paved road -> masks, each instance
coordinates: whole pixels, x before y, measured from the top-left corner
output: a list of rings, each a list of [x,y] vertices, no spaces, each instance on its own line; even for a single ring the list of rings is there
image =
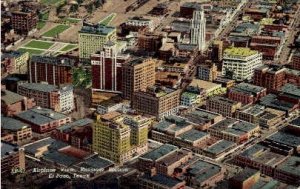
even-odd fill
[[[279,55],[279,60],[278,58],[277,63],[283,64],[287,64],[291,53],[291,48],[289,47],[293,44],[295,37],[295,36],[300,30],[300,29],[296,27],[298,27],[300,23],[300,5],[296,12],[294,16],[295,19],[294,22],[292,22],[288,29],[289,33],[288,34],[285,42],[281,52]]]

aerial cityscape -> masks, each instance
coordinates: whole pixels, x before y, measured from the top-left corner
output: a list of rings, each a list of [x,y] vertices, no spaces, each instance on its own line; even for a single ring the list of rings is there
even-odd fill
[[[1,0],[1,188],[6,189],[216,189],[300,189],[300,0]]]

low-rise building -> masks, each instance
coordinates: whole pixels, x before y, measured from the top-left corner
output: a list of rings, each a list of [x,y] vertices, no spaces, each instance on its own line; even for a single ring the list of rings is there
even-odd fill
[[[18,93],[27,97],[31,97],[35,99],[36,103],[36,105],[46,108],[52,109],[55,111],[65,113],[71,112],[75,107],[74,105],[74,101],[73,86],[69,85],[64,86],[62,87],[58,87],[54,85],[43,84],[39,83],[22,83],[18,85]]]
[[[206,105],[206,109],[209,111],[215,112],[220,114],[224,116],[233,117],[234,117],[237,110],[241,108],[242,104],[239,102],[235,101],[219,96],[215,96],[213,97],[208,99]]]
[[[12,118],[6,117],[2,117],[1,115],[1,140],[3,140],[7,142],[18,144],[23,144],[21,143],[28,142],[32,137],[32,131],[29,125],[26,124],[18,120]],[[5,140],[5,139],[7,135],[12,135],[12,140]]]
[[[152,176],[148,174],[140,178],[139,179],[139,187],[145,189],[153,189],[157,188],[164,189],[180,189],[185,187],[185,181],[182,181],[178,179],[171,177],[159,174]]]
[[[2,89],[1,92],[1,113],[6,116],[12,116],[26,110],[30,109],[36,105],[36,103],[34,99],[30,97],[28,98],[24,96],[22,96],[16,93],[12,92],[8,90]]]
[[[222,115],[202,109],[197,109],[190,111],[183,114],[182,116],[188,120],[190,122],[191,122],[196,125],[195,127],[199,130],[206,130],[212,125],[222,120],[223,119]]]
[[[7,53],[3,53],[1,57],[1,66],[3,63],[2,72],[0,73],[4,74],[7,73],[11,74],[12,73],[18,73],[23,74],[27,72],[27,65],[29,58],[29,54],[28,52],[24,52],[12,51],[14,52]]]
[[[261,144],[255,144],[247,149],[243,152],[235,157],[234,159],[235,163],[241,166],[246,166],[255,169],[259,170],[262,174],[265,174],[272,177],[274,173],[275,168],[287,158],[286,154],[281,154],[276,152],[276,149],[273,149],[269,147],[265,146]]]
[[[93,120],[88,118],[84,118],[63,125],[59,127],[57,127],[53,135],[54,137],[55,138],[64,142],[71,144],[71,145],[81,149],[91,149],[92,137],[92,126]]]
[[[289,157],[283,162],[276,167],[274,174],[274,178],[279,180],[293,185],[298,186],[300,185],[300,171],[299,173],[300,165],[300,158],[297,156],[292,156],[290,157]]]
[[[257,86],[246,83],[240,83],[229,90],[228,94],[228,98],[242,103],[243,104],[252,104],[256,102],[262,97],[266,95],[267,91],[267,89],[262,87]]]
[[[258,124],[254,124],[247,122],[231,118],[227,118],[211,126],[208,130],[209,134],[213,136],[218,138],[223,139],[237,143],[242,143],[246,141],[257,134],[260,130]]]
[[[49,132],[64,124],[71,122],[71,117],[69,117],[63,114],[54,111],[50,109],[42,108],[38,107],[23,112],[16,115],[14,116],[20,120],[30,125],[31,128],[33,132],[40,133],[44,133]]]
[[[233,188],[240,189],[244,189],[252,187],[256,183],[257,183],[260,177],[260,173],[258,170],[254,169],[252,169],[247,167],[242,171],[240,172],[236,175],[231,178],[230,178],[229,182],[229,186]]]
[[[203,64],[198,65],[197,70],[198,70],[197,77],[198,79],[208,81],[214,81],[217,77],[218,71],[217,73],[217,68],[216,64],[209,61],[207,61]]]
[[[13,172],[18,171],[25,171],[25,158],[24,149],[18,147],[4,142],[1,142],[1,175],[4,177],[12,174]]]
[[[267,107],[257,104],[255,105],[248,105],[237,111],[236,118],[239,119],[252,123],[258,124],[262,127],[271,128],[275,127],[281,124],[283,121],[285,117],[285,112],[283,111],[270,108],[265,108]]]

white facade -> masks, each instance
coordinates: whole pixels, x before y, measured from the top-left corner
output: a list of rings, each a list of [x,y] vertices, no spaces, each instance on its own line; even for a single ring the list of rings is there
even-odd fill
[[[68,87],[68,90],[67,87],[63,87],[62,90],[59,91],[60,97],[59,99],[60,103],[60,112],[64,113],[71,112],[74,108],[74,98],[73,89],[72,87]]]
[[[152,31],[154,30],[155,26],[154,27],[154,22],[152,20],[148,19],[138,18],[137,19],[131,18],[133,19],[129,19],[126,23],[126,25],[130,26],[134,26],[143,27],[141,26],[149,27],[149,30]]]
[[[199,49],[199,51],[204,51],[206,46],[205,36],[206,28],[206,20],[203,9],[202,11],[194,11],[193,18],[191,24],[191,44],[197,44]]]
[[[254,69],[262,65],[262,53],[256,52],[258,53],[248,56],[235,56],[227,55],[225,54],[223,58],[222,75],[225,76],[226,74],[226,70],[232,71],[233,73],[233,79],[235,79],[241,81],[247,79],[251,79],[254,73]]]

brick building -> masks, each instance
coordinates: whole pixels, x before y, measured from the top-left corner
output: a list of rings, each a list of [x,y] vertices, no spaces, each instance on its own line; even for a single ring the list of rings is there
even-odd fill
[[[26,34],[35,28],[36,28],[38,19],[37,14],[33,11],[15,11],[13,12],[12,13],[11,21],[12,25],[12,28],[16,31],[23,34]]]
[[[139,50],[142,50],[148,52],[158,52],[162,45],[162,36],[155,33],[151,33],[146,31],[143,31],[138,34],[138,46]]]
[[[72,69],[75,65],[75,61],[73,61],[69,59],[65,59],[56,57],[44,56],[32,56],[28,66],[28,73],[29,81],[32,83],[46,82],[52,85],[55,85],[68,84],[72,83]]]
[[[1,142],[1,174],[3,177],[11,174],[12,170],[17,169],[22,170],[20,171],[25,171],[25,154],[23,149],[13,145],[3,142]]]
[[[198,72],[197,77],[201,80],[210,81],[214,81],[217,77],[218,71],[217,73],[217,68],[216,64],[213,63],[209,61],[207,61],[203,64],[198,65],[197,70],[198,68]]]
[[[11,135],[12,135],[12,140],[4,140],[4,141],[16,144],[20,144],[24,142],[29,142],[29,141],[32,137],[32,131],[30,127],[26,124],[18,120],[12,118],[6,117],[2,117],[1,115],[1,140],[3,140],[3,138],[7,138],[4,136]]]
[[[52,111],[53,110],[37,107],[18,114],[17,113],[16,118],[26,123],[31,126],[32,131],[38,133],[44,133],[49,132],[64,124],[71,122],[71,117],[69,117],[63,114]]]
[[[22,96],[16,93],[4,89],[2,90],[1,91],[1,113],[6,116],[12,116],[21,112],[30,109],[36,105],[36,103],[34,99],[32,98],[28,98],[24,96]]]
[[[253,85],[246,83],[241,83],[237,85],[230,89],[229,88],[228,97],[229,99],[240,102],[243,104],[252,104],[258,101],[259,99],[267,94],[267,92],[266,88],[261,87]]]
[[[210,98],[207,100],[206,107],[207,110],[210,111],[222,114],[223,116],[234,117],[236,112],[242,105],[241,103],[230,99],[219,96],[215,96],[215,97]]]
[[[36,103],[36,105],[45,108],[53,109],[55,111],[59,112],[68,113],[74,110],[75,107],[74,102],[73,86],[72,85],[68,85],[60,87],[54,86],[56,85],[52,85],[37,83],[20,83],[18,86],[18,94],[23,95],[27,97],[31,97],[35,99]]]
[[[139,58],[138,59],[134,59],[130,61],[129,61],[122,65],[122,87],[123,97],[127,99],[131,99],[134,92],[140,91],[145,91],[147,87],[151,86],[155,84],[155,63],[153,59],[149,59]]]
[[[262,52],[263,58],[265,60],[274,60],[275,58],[275,56],[279,46],[281,45],[281,39],[280,37],[262,36],[253,36],[251,39],[250,47],[252,50],[256,50],[260,52]]]
[[[263,65],[263,66],[256,68],[254,72],[253,80],[253,84],[263,87],[267,88],[268,92],[277,92],[284,84],[288,83],[292,83],[296,85],[300,85],[300,73],[298,70],[294,70],[280,66],[276,65],[272,65],[266,66],[268,65]]]
[[[116,92],[121,93],[122,89],[122,64],[126,62],[129,58],[129,55],[127,55],[120,53],[118,49],[116,44],[112,42],[108,43],[106,43],[101,51],[97,53],[91,55],[92,75],[92,91],[99,91]]]
[[[146,91],[142,91],[134,92],[132,102],[132,108],[136,110],[138,112],[156,116],[157,120],[167,115],[169,115],[178,111],[178,107],[180,103],[180,90],[177,90],[169,88],[153,86],[149,87],[148,87]]]
[[[300,51],[296,51],[296,54],[295,52],[292,58],[292,64],[291,62],[292,69],[299,70],[300,70]]]

